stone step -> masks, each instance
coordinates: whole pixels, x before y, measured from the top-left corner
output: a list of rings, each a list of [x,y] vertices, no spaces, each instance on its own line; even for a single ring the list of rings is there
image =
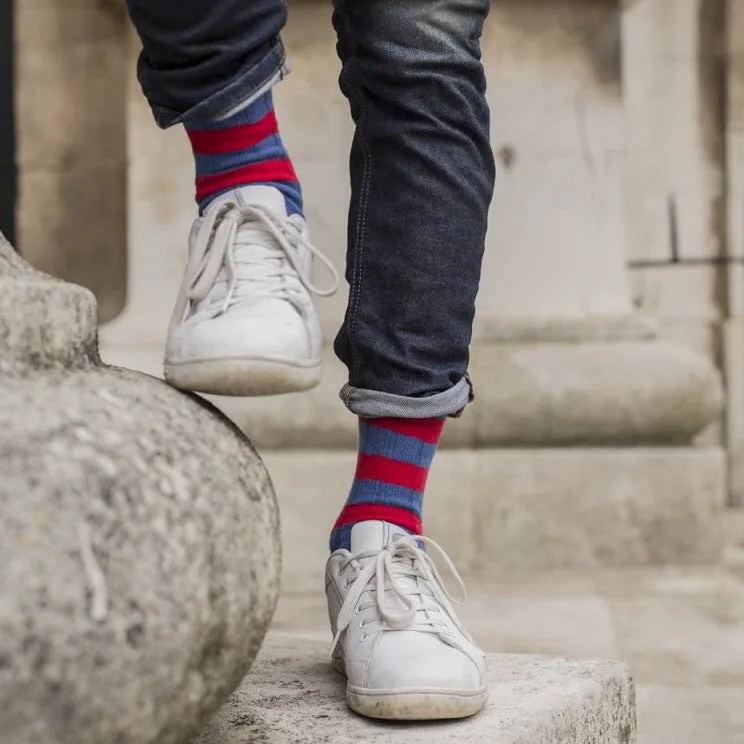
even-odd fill
[[[725,461],[719,449],[669,448],[568,448],[547,450],[527,449],[442,450],[436,458],[427,490],[425,516],[428,534],[443,544],[462,572],[498,575],[511,571],[636,565],[717,563],[721,552],[721,518],[725,496]],[[260,452],[271,474],[281,507],[284,557],[284,588],[288,591],[312,591],[323,585],[323,569],[327,554],[327,537],[352,480],[356,457],[351,450],[269,450]]]
[[[243,744],[252,740],[264,744],[298,744],[322,742],[326,744],[374,744],[458,742],[500,744],[631,744],[636,741],[635,698],[633,681],[627,667],[618,661],[579,661],[556,657],[501,654],[488,655],[490,699],[484,712],[467,721],[414,726],[367,721],[349,713],[344,701],[344,680],[330,669],[327,644],[308,637],[271,634],[243,683],[192,744]]]
[[[727,509],[722,519],[724,542],[723,562],[730,571],[744,579],[744,507]]]

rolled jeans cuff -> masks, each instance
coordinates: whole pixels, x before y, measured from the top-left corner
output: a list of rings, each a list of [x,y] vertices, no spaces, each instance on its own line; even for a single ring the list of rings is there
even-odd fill
[[[362,418],[379,418],[388,417],[414,419],[446,417],[458,417],[474,396],[470,379],[467,374],[454,387],[431,396],[417,398],[358,388],[345,384],[340,393],[341,399],[350,411]]]
[[[257,63],[252,62],[248,65],[224,87],[185,112],[180,112],[151,102],[151,108],[157,124],[164,129],[179,123],[187,123],[194,120],[217,120],[235,113],[255,100],[268,91],[289,73],[289,67],[284,46],[278,38],[267,54]]]

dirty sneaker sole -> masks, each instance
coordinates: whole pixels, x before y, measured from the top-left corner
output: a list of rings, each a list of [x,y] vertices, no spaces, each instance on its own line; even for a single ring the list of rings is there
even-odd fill
[[[310,360],[307,364],[271,359],[234,359],[230,358],[182,362],[176,363],[166,362],[164,366],[164,375],[167,382],[177,388],[206,394],[243,397],[268,396],[308,390],[317,386],[320,382],[322,374],[322,365],[320,360]]]
[[[488,692],[486,687],[476,691],[469,690],[465,691],[450,690],[450,691],[416,689],[406,690],[381,690],[358,688],[347,683],[346,698],[348,706],[355,712],[366,717],[378,719],[400,721],[452,720],[470,717],[482,711],[488,701]],[[336,657],[333,661],[333,669],[346,678],[343,658]]]
[[[488,695],[486,690],[475,692],[451,692],[411,690],[395,691],[358,689],[347,685],[347,703],[352,710],[361,715],[372,718],[399,721],[460,719],[472,716],[480,712],[485,706]]]

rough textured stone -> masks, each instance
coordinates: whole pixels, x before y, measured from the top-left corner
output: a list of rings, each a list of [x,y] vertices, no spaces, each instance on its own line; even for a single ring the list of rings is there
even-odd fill
[[[146,376],[99,365],[95,343],[95,303],[90,292],[34,273],[0,240],[0,566],[0,739],[18,744],[178,744],[189,738],[243,678],[260,645],[276,604],[280,564],[277,508],[270,480],[258,456],[237,429],[209,404]]]
[[[351,741],[369,744],[460,742],[498,744],[631,744],[636,740],[635,699],[632,677],[624,663],[606,661],[572,661],[562,658],[493,654],[488,659],[491,700],[483,713],[465,722],[422,725],[394,725],[368,721],[349,714],[344,701],[344,681],[330,669],[326,645],[308,639],[271,636],[247,679],[193,744],[303,743],[346,744]]]

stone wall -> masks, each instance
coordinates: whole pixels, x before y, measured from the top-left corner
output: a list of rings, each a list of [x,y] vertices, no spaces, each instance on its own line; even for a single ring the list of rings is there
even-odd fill
[[[460,537],[477,552],[487,538],[473,529],[495,483],[502,503],[515,507],[506,520],[498,509],[487,512],[513,542],[527,524],[530,534],[548,534],[557,507],[548,497],[559,492],[577,494],[566,514],[579,528],[572,541],[584,544],[586,561],[604,563],[716,559],[718,517],[726,488],[724,459],[721,452],[720,387],[712,362],[725,368],[730,383],[744,376],[744,355],[723,354],[721,329],[728,320],[731,294],[726,287],[732,273],[710,261],[721,257],[727,245],[720,217],[727,187],[722,138],[723,65],[716,55],[715,18],[723,0],[601,0],[501,0],[495,2],[482,44],[493,113],[492,138],[499,165],[473,347],[473,374],[480,403],[447,430],[445,442],[459,468],[472,458],[472,490],[479,495]],[[128,297],[123,312],[101,329],[104,359],[159,375],[166,325],[185,265],[187,236],[193,216],[193,161],[182,130],[158,131],[134,77],[138,39],[131,33],[121,67],[126,74]],[[347,154],[353,128],[336,82],[339,67],[327,3],[293,1],[285,38],[295,70],[275,91],[282,132],[304,186],[307,212],[316,245],[343,266],[348,198]],[[271,455],[285,508],[285,539],[290,546],[298,541],[291,525],[302,523],[308,490],[337,482],[322,523],[330,521],[350,477],[343,463],[353,464],[354,422],[335,397],[346,372],[326,347],[327,372],[322,386],[308,395],[261,400],[217,400]],[[581,562],[569,544],[545,541],[545,552],[524,557],[516,548],[503,556],[501,565],[511,567],[529,559],[534,567]],[[614,469],[639,477],[624,493],[648,493],[664,483],[665,492],[632,508],[598,475]],[[318,305],[328,341],[333,337],[347,300],[343,291]],[[448,543],[453,522],[447,499],[431,499],[441,510],[428,516]],[[317,450],[305,455],[308,472],[324,473],[311,487],[298,459],[284,450],[298,448]],[[632,526],[613,537],[595,526],[622,521],[632,511]],[[701,261],[693,266],[669,265],[672,238],[679,256]],[[515,474],[507,447],[519,449],[517,471],[536,474],[533,482]],[[709,445],[698,457],[690,441],[711,420],[699,443]],[[432,492],[453,486],[446,476],[432,475]],[[664,534],[665,546],[651,549],[645,535]],[[739,432],[737,419],[728,414],[726,434]],[[682,341],[682,349],[667,343],[664,337]],[[662,459],[650,445],[664,444]],[[680,475],[693,488],[679,489]]]
[[[126,102],[124,92],[130,61],[125,52],[127,22],[122,1],[113,0],[16,0],[16,97],[19,185],[17,216],[17,248],[34,265],[57,276],[83,284],[95,292],[102,321],[115,317],[125,305],[127,240],[126,221]]]

